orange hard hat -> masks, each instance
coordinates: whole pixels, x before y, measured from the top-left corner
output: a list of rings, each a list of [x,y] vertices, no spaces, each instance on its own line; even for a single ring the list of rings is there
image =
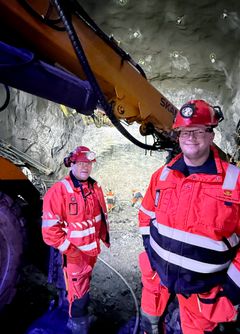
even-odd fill
[[[197,125],[203,125],[208,126],[215,127],[224,119],[223,114],[219,106],[212,106],[203,100],[191,100],[184,104],[180,109],[177,114],[173,124],[173,129]]]
[[[70,167],[71,165],[71,163],[82,162],[96,162],[96,156],[95,152],[91,151],[88,147],[82,146],[78,146],[74,151],[70,152],[68,156],[64,158],[64,163],[66,167]]]

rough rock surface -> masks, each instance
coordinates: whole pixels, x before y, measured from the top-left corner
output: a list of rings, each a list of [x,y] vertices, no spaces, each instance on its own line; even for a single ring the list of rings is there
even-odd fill
[[[236,145],[233,134],[239,119],[239,73],[240,5],[238,0],[205,0],[198,2],[191,0],[177,1],[159,0],[105,0],[100,3],[94,0],[83,0],[79,2],[107,35],[113,35],[123,49],[130,54],[135,61],[141,65],[147,76],[148,80],[172,102],[178,107],[191,98],[203,98],[213,104],[222,106],[225,118],[217,131],[217,142],[223,150],[231,154],[236,151]],[[52,169],[54,173],[50,178],[57,179],[65,173],[62,161],[64,155],[76,145],[81,143],[91,145],[91,139],[85,143],[81,135],[86,132],[85,125],[81,116],[70,110],[68,115],[64,114],[59,106],[12,90],[12,98],[10,106],[0,114],[1,138]],[[105,145],[104,135],[99,142],[99,146]],[[5,94],[1,85],[0,90],[0,97]],[[100,132],[95,128],[92,138]],[[124,142],[122,135],[120,141]]]
[[[116,40],[121,42],[120,46],[132,56],[142,67],[151,83],[179,108],[189,98],[203,98],[214,104],[222,105],[225,118],[216,132],[216,141],[222,149],[231,154],[235,153],[236,147],[233,135],[240,116],[239,107],[240,43],[240,2],[236,0],[204,0],[200,1],[188,0],[179,1],[175,0],[104,0],[100,2],[95,0],[82,0],[81,4],[108,35],[113,34]],[[60,178],[67,172],[62,163],[64,156],[77,145],[82,144],[89,146],[97,152],[98,160],[94,170],[94,176],[103,186],[105,191],[111,187],[117,196],[118,206],[110,215],[112,246],[110,251],[103,248],[101,258],[120,272],[130,285],[139,301],[141,284],[137,263],[137,257],[142,248],[141,240],[138,236],[136,210],[130,206],[132,188],[138,188],[141,192],[145,191],[151,174],[165,159],[166,153],[155,153],[151,156],[128,142],[111,127],[96,128],[94,125],[86,126],[86,120],[71,110],[66,116],[59,106],[16,91],[12,89],[10,106],[0,114],[1,138],[54,171],[51,176],[42,175],[43,179],[50,183]],[[120,325],[130,320],[135,314],[135,305],[131,294],[125,283],[100,260],[96,267],[92,283],[93,309],[106,333],[115,333]],[[55,291],[47,285],[46,276],[34,267],[26,266],[24,279],[20,283],[18,293],[13,303],[1,316],[1,324],[6,323],[11,334],[23,334],[29,325],[45,312]],[[133,126],[129,129],[137,135],[137,129]],[[0,97],[4,95],[0,85]]]

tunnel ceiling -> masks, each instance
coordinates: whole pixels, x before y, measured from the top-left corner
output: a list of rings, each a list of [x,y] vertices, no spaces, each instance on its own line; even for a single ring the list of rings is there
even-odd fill
[[[223,109],[225,120],[220,126],[216,134],[216,140],[223,150],[232,153],[237,149],[233,135],[240,117],[239,106],[240,93],[239,89],[240,67],[240,4],[239,0],[232,1],[188,0],[101,0],[79,0],[80,4],[106,34],[114,37],[119,44],[144,70],[149,81],[173,103],[178,107],[191,98],[202,98],[215,105],[220,105]],[[65,172],[62,168],[62,160],[65,154],[77,144],[88,144],[99,153],[113,154],[111,141],[110,149],[106,147],[105,135],[106,131],[100,134],[101,129],[92,128],[87,130],[81,116],[71,113],[66,116],[58,106],[20,92],[13,91],[11,97],[11,102],[8,108],[0,114],[1,137],[32,157],[55,171],[54,177],[57,178]],[[126,152],[129,148],[121,137],[115,136],[119,140],[113,145],[119,145],[117,150],[119,155],[120,145],[124,142]],[[88,143],[85,143],[84,135],[88,130],[93,132],[86,136]]]

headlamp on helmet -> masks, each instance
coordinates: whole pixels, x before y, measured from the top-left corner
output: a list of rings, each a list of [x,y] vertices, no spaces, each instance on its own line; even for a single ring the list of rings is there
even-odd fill
[[[92,151],[88,151],[84,154],[86,154],[86,158],[90,161],[94,161],[95,160],[96,162],[96,153]]]
[[[191,100],[182,106],[180,110],[177,114],[172,128],[176,129],[181,127],[185,127],[197,125],[203,125],[212,127],[216,127],[220,121],[221,122],[224,118],[220,106],[212,106],[203,100]]]
[[[70,167],[72,163],[83,162],[96,162],[96,156],[95,152],[91,151],[90,150],[90,149],[84,146],[80,146],[78,147],[66,157],[64,159],[64,163],[66,167]]]

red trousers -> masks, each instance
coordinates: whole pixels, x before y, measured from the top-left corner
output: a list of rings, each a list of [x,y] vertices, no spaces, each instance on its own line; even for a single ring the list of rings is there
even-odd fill
[[[199,294],[192,294],[188,299],[181,295],[177,295],[179,304],[181,324],[182,330],[184,334],[204,334],[204,331],[211,331],[221,322],[235,321],[237,314],[236,309],[232,304],[225,296],[215,299],[216,296],[220,290],[219,286],[212,289],[209,293]],[[152,269],[146,252],[142,252],[139,257],[139,263],[142,276],[142,282],[143,286],[142,291],[141,308],[145,314],[149,314],[149,316],[161,316],[165,309],[170,296],[167,288],[161,285],[159,276]],[[214,303],[210,304],[208,300],[214,300]]]
[[[68,292],[68,299],[70,307],[69,310],[71,316],[71,306],[74,300],[82,298],[90,289],[90,282],[93,268],[97,260],[97,256],[95,257],[89,256],[79,251],[76,257],[67,257],[67,266],[63,268],[67,292]]]

